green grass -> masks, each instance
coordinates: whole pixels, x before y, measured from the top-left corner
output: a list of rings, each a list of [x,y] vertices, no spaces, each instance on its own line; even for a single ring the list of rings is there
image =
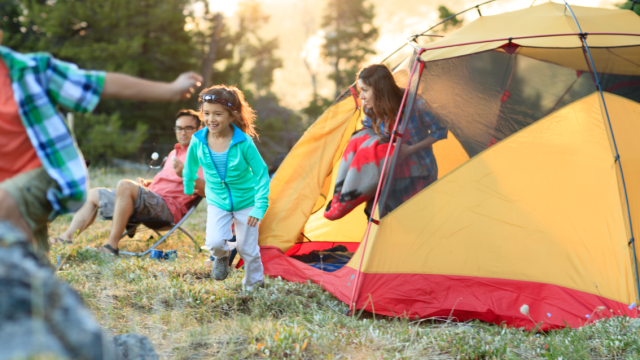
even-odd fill
[[[268,278],[264,288],[247,297],[241,290],[242,270],[234,271],[226,281],[214,281],[204,263],[208,255],[196,252],[185,236],[174,236],[162,249],[179,249],[177,261],[161,262],[146,258],[114,257],[99,254],[92,249],[102,244],[108,235],[110,223],[99,220],[70,246],[57,246],[52,249],[52,259],[59,254],[65,261],[57,275],[72,285],[79,293],[98,321],[114,335],[136,331],[150,338],[161,359],[250,359],[255,358],[334,359],[640,359],[640,321],[622,317],[598,321],[579,329],[568,329],[541,334],[477,322],[457,323],[449,321],[396,319],[365,314],[355,317],[344,316],[347,306],[315,284],[288,282],[278,278]],[[123,174],[108,170],[92,170],[92,186],[114,186],[121,177],[135,178],[146,174]],[[186,227],[202,245],[205,229],[206,209],[203,204],[187,222]],[[144,233],[122,243],[122,247],[132,250],[145,248],[151,242],[149,233]],[[59,234],[70,222],[71,216],[62,216],[51,225],[51,235]]]

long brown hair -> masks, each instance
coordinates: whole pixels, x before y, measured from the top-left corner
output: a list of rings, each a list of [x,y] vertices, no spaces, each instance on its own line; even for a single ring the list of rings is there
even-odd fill
[[[388,128],[389,132],[391,131],[400,107],[402,100],[404,91],[397,85],[391,72],[387,66],[382,64],[375,64],[362,69],[358,74],[356,80],[362,80],[363,83],[372,88],[374,96],[374,105],[370,116],[372,123],[373,130],[380,136],[380,123],[383,122]]]
[[[246,134],[252,137],[259,139],[259,136],[255,129],[255,125],[256,115],[254,110],[250,107],[245,98],[243,92],[234,86],[220,85],[216,85],[203,90],[199,95],[199,101],[202,102],[205,95],[212,95],[225,100],[231,104],[235,110],[228,106],[222,104],[225,109],[232,115],[232,123],[242,130]],[[199,111],[202,113],[202,106]]]

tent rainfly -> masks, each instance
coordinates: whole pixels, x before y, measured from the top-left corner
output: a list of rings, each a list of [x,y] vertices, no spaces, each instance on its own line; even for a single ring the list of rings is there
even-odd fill
[[[483,16],[439,40],[424,45],[411,40],[415,52],[393,70],[397,83],[406,90],[405,108],[411,107],[417,97],[423,97],[449,129],[449,137],[433,146],[439,169],[439,179],[388,213],[384,205],[396,200],[387,189],[402,178],[395,177],[396,153],[388,154],[385,163],[388,175],[380,181],[371,220],[360,207],[338,221],[327,221],[322,214],[330,199],[342,153],[352,133],[361,127],[362,112],[355,97],[347,90],[303,135],[279,168],[271,184],[270,207],[260,227],[260,246],[266,274],[294,281],[314,281],[354,308],[391,316],[475,319],[532,329],[538,322],[543,330],[567,326],[576,327],[598,318],[622,315],[637,317],[639,292],[636,244],[640,229],[640,93],[640,18],[633,11],[593,8],[550,2],[494,16]],[[329,248],[340,243],[355,253],[347,264],[335,272],[323,272],[289,256]],[[402,143],[405,122],[400,121],[397,133]],[[529,305],[529,315],[519,312],[523,304]]]

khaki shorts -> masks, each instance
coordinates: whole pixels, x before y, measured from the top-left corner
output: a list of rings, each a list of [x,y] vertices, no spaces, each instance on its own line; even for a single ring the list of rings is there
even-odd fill
[[[42,167],[20,174],[1,183],[0,187],[8,192],[16,202],[23,217],[35,237],[37,250],[45,252],[49,251],[48,230],[49,217],[53,209],[46,196],[48,189],[54,188],[60,191],[60,188],[56,181],[51,178],[43,167]]]
[[[162,220],[169,222],[173,222],[173,216],[162,197],[154,193],[147,188],[139,185],[139,194],[130,219],[143,220],[147,219]],[[115,189],[103,188],[99,188],[99,214],[102,219],[111,220],[113,217],[116,195]]]

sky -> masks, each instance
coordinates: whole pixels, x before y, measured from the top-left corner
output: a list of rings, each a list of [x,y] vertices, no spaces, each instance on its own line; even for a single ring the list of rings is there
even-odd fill
[[[266,13],[270,15],[270,21],[263,29],[263,35],[267,38],[278,37],[280,46],[276,53],[283,61],[283,68],[276,70],[274,77],[273,91],[279,96],[283,105],[295,109],[306,107],[312,96],[311,76],[305,64],[305,59],[310,68],[318,74],[318,89],[320,94],[330,98],[334,95],[333,83],[326,77],[330,72],[329,65],[324,63],[320,57],[320,49],[322,45],[322,30],[320,26],[326,1],[310,0],[260,0]],[[483,2],[482,0],[369,0],[374,6],[376,16],[373,23],[379,28],[379,38],[374,47],[377,54],[368,59],[368,63],[378,62],[403,44],[408,36],[425,30],[439,22],[437,8],[444,3],[452,12],[456,13]],[[529,7],[532,3],[539,4],[549,0],[499,0],[480,7],[482,15],[492,15]],[[212,12],[222,12],[231,25],[238,21],[234,16],[239,0],[208,0]],[[612,8],[623,0],[568,0],[569,4],[599,7]],[[479,15],[476,11],[469,11],[462,16],[465,24],[477,19]]]

